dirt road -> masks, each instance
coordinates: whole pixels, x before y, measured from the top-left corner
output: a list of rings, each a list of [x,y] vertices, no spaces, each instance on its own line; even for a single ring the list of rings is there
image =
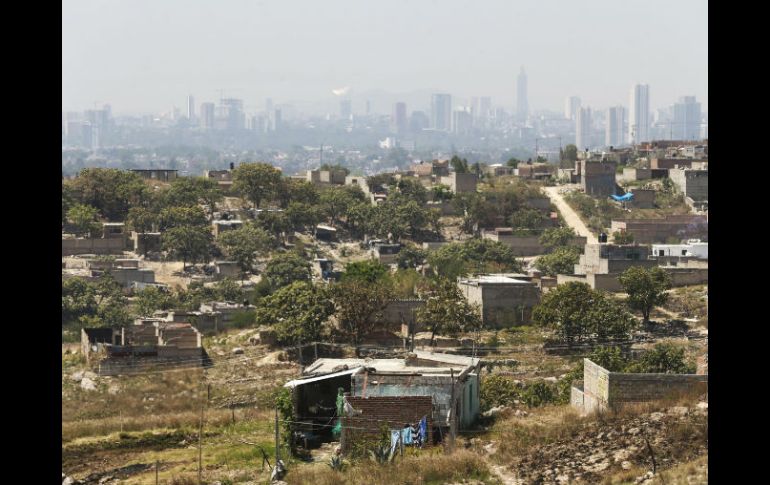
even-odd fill
[[[579,236],[584,236],[588,238],[589,242],[597,241],[597,235],[590,231],[574,210],[568,205],[559,191],[565,189],[565,186],[553,186],[551,187],[543,187],[545,192],[558,209],[565,221],[575,232]]]

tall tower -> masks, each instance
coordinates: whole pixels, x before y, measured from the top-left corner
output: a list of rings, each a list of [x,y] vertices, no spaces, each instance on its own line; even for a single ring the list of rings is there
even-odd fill
[[[679,102],[674,104],[673,109],[673,124],[672,131],[674,140],[696,140],[700,138],[701,110],[701,104],[696,101],[695,96],[684,96],[679,98]]]
[[[195,117],[195,114],[194,99],[193,95],[188,95],[187,98],[187,116],[188,120],[193,121],[194,121]]]
[[[581,104],[581,98],[577,96],[571,96],[566,99],[565,103],[564,118],[571,120],[575,120],[577,116],[577,113],[580,108]]]
[[[431,109],[431,127],[436,130],[443,131],[451,131],[452,109],[451,105],[452,103],[450,94],[435,94],[432,96]]]
[[[214,103],[207,102],[201,104],[200,109],[200,127],[205,130],[210,130],[214,129],[215,119],[215,107]]]
[[[624,129],[625,108],[621,106],[607,108],[605,136],[605,146],[611,146],[616,147],[624,144]]]
[[[645,84],[637,84],[632,87],[630,95],[629,128],[629,135],[628,139],[630,144],[635,144],[650,141],[649,134],[650,121],[649,118],[649,85]]]
[[[516,113],[518,121],[526,121],[529,109],[528,107],[527,92],[527,78],[523,66],[522,67],[517,79],[517,104]]]
[[[576,122],[576,146],[579,152],[586,149],[590,149],[592,124],[591,117],[591,111],[590,107],[580,108],[578,111]]]
[[[407,108],[406,103],[402,102],[397,102],[394,106],[393,111],[392,120],[391,120],[394,131],[398,134],[404,134],[407,130],[408,126],[407,117]]]

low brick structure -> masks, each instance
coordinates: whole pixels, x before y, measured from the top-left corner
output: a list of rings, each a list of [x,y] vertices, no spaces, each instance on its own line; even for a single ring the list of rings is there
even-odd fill
[[[616,409],[629,405],[653,401],[682,394],[706,394],[708,389],[708,375],[692,374],[633,373],[611,372],[586,358],[584,362],[584,380],[571,388],[571,403],[573,407],[585,412],[599,411],[609,409]]]
[[[405,424],[417,424],[423,416],[427,417],[428,438],[424,446],[431,446],[433,442],[431,430],[433,425],[433,400],[431,396],[395,396],[355,397],[349,396],[347,399],[353,409],[362,414],[343,418],[342,441],[343,453],[350,451],[353,443],[368,439],[378,439],[381,435],[384,425],[389,429],[402,429]]]

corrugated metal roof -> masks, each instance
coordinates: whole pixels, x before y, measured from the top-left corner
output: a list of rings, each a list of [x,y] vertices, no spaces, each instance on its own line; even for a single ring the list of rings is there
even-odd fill
[[[292,389],[300,385],[306,384],[332,378],[348,375],[352,375],[359,372],[363,371],[365,368],[362,366],[353,369],[349,369],[344,371],[337,372],[314,377],[301,379],[296,379],[288,382],[283,386],[286,388],[290,388]]]

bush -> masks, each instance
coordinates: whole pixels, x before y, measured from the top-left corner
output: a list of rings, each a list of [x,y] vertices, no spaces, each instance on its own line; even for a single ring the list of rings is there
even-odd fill
[[[512,406],[515,400],[519,398],[519,391],[512,378],[500,375],[490,375],[482,380],[480,390],[481,409],[485,411],[495,407],[505,405]]]
[[[555,386],[549,384],[544,381],[538,381],[527,385],[521,395],[521,399],[529,407],[538,407],[547,404],[557,402],[557,394]]]

